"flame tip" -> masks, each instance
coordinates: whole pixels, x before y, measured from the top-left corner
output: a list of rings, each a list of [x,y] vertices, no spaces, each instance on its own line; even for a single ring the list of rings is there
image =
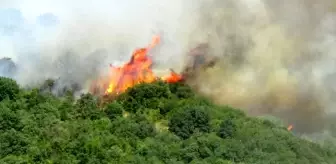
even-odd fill
[[[118,67],[111,64],[108,65],[112,68],[107,82],[102,83],[107,83],[107,87],[104,92],[104,94],[109,95],[111,94],[118,95],[123,92],[137,84],[144,83],[150,83],[161,79],[169,83],[174,83],[182,80],[182,76],[174,71],[172,68],[170,74],[166,76],[162,77],[158,77],[153,74],[152,67],[153,61],[148,55],[148,50],[156,46],[160,41],[159,35],[157,35],[152,38],[152,41],[147,48],[139,48],[134,51],[130,60],[122,66]]]

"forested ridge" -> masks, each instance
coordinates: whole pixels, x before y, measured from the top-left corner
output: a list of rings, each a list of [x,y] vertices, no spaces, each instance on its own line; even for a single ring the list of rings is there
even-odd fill
[[[148,84],[139,84],[113,99],[96,97],[90,94],[84,94],[76,101],[71,90],[67,91],[63,97],[57,97],[50,93],[46,87],[28,90],[20,88],[14,80],[8,78],[0,77],[0,164],[36,164],[40,163],[75,164],[84,164],[131,163],[158,164],[162,163],[177,164],[189,163],[200,164],[210,163],[217,164],[229,164],[233,163],[250,164],[270,164],[274,163],[287,164],[311,164],[336,163],[336,149],[325,148],[317,144],[296,137],[284,127],[279,126],[268,120],[246,116],[242,111],[226,106],[218,106],[196,94],[186,85],[182,83],[170,84],[159,82]]]

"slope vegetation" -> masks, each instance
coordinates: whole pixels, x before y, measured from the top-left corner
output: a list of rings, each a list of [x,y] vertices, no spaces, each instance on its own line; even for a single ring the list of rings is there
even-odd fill
[[[16,82],[7,78],[0,78],[0,163],[6,164],[41,163],[101,164],[114,163],[154,164],[167,163],[181,164],[186,163],[202,164],[209,163],[220,164],[243,163],[269,164],[273,163],[294,164],[303,164],[336,163],[336,152],[311,142],[296,137],[284,127],[279,127],[270,121],[248,117],[242,111],[226,106],[216,106],[209,101],[197,95],[187,86],[181,83],[171,84],[160,82],[149,84],[140,84],[128,90],[112,101],[107,101],[102,106],[99,99],[89,94],[84,94],[76,101],[69,90],[64,97],[56,97],[48,92],[43,92],[38,89],[30,90],[20,89]]]

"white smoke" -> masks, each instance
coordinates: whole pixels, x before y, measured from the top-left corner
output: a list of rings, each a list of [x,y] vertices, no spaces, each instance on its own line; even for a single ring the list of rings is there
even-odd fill
[[[179,59],[175,58],[176,54],[182,54],[183,45],[183,41],[174,39],[179,35],[184,34],[178,29],[183,29],[183,15],[182,3],[178,1],[160,2],[147,0],[142,2],[136,1],[109,1],[105,0],[92,3],[91,1],[28,1],[23,0],[5,4],[6,8],[0,8],[0,11],[11,10],[17,15],[7,12],[2,16],[18,21],[13,23],[6,20],[2,20],[3,26],[0,27],[11,26],[15,27],[11,33],[7,32],[1,33],[0,41],[1,45],[0,53],[0,57],[11,57],[17,65],[18,71],[15,77],[18,82],[23,85],[29,85],[39,83],[50,77],[55,78],[59,78],[69,82],[76,82],[84,85],[90,80],[98,76],[103,72],[108,70],[108,65],[123,62],[128,60],[133,50],[137,48],[146,46],[154,35],[159,34],[163,34],[163,41],[160,48],[157,52],[160,56],[154,55],[158,63],[163,64],[168,60],[178,62]],[[43,13],[53,13],[58,20],[55,24],[48,26],[37,21]],[[44,19],[51,19],[49,14],[49,18],[45,17]],[[44,20],[48,23],[49,20]]]

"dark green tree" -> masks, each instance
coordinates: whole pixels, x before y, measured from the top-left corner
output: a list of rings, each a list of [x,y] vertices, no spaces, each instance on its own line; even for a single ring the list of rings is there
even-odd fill
[[[234,134],[236,130],[236,126],[234,122],[230,119],[225,119],[220,125],[219,131],[217,133],[218,136],[225,139],[225,138],[229,138],[233,137]]]
[[[210,118],[209,114],[206,111],[204,107],[198,106],[192,106],[190,107],[186,107],[182,110],[174,114],[170,120],[169,121],[169,130],[175,134],[176,135],[184,139],[188,138],[193,134],[198,131],[201,132],[209,132],[210,128],[210,123],[209,125]]]
[[[117,99],[123,104],[125,110],[128,111],[135,113],[139,110],[147,108],[148,109],[159,109],[163,106],[162,102],[164,99],[168,99],[172,96],[169,89],[168,84],[161,82],[154,82],[156,83],[146,84],[139,84],[135,86],[132,88],[130,88]]]
[[[178,98],[184,99],[185,98],[191,98],[195,96],[195,94],[191,88],[191,87],[184,83],[179,82],[177,83],[173,83],[169,84],[169,88],[171,92],[172,93]]]
[[[20,119],[20,115],[17,112],[17,111],[10,109],[8,106],[7,107],[5,102],[1,102],[0,105],[0,134],[4,130],[14,129],[19,130],[23,127],[22,126]]]
[[[123,106],[119,103],[117,101],[113,101],[113,102],[108,104],[105,109],[104,111],[109,118],[111,119],[115,119],[117,117],[121,117],[123,113]]]
[[[15,99],[19,93],[20,91],[20,89],[17,83],[12,79],[5,77],[0,77],[0,101],[5,100],[3,99],[9,98],[11,100]]]
[[[80,98],[76,103],[75,107],[76,109],[76,113],[77,117],[85,119],[98,119],[103,115],[103,111],[102,110],[98,108],[97,100],[94,97],[94,96],[88,93],[86,94],[82,94]]]
[[[22,155],[26,152],[29,141],[25,138],[24,134],[21,133],[13,129],[10,129],[10,130],[3,132],[0,133],[0,157],[2,158],[8,155]]]
[[[112,126],[114,134],[118,136],[127,138],[130,142],[134,142],[137,138],[143,139],[147,137],[153,136],[155,134],[153,125],[151,124],[147,121],[142,121],[136,122],[136,121],[125,118],[118,118],[113,124]],[[136,143],[131,143],[134,144]]]

